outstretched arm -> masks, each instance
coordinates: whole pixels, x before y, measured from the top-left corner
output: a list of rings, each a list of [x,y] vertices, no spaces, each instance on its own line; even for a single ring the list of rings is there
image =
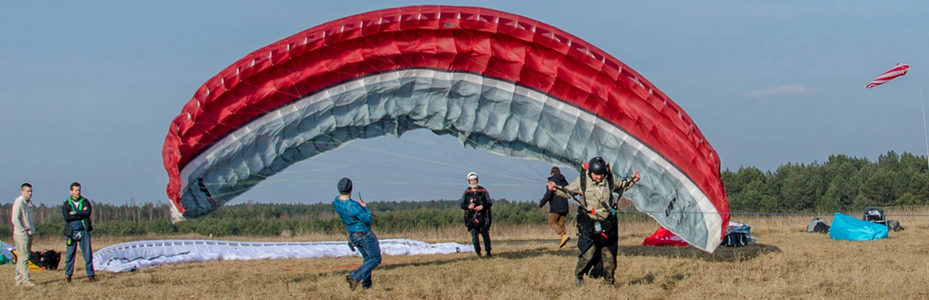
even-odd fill
[[[566,186],[558,187],[554,182],[550,181],[547,184],[548,189],[553,192],[558,196],[565,198],[573,198],[573,196],[580,193],[580,177],[576,178],[576,179]],[[580,176],[584,176],[582,173]]]
[[[613,192],[621,194],[635,184],[641,179],[641,174],[639,171],[635,171],[631,177],[625,178],[614,178],[614,187]]]

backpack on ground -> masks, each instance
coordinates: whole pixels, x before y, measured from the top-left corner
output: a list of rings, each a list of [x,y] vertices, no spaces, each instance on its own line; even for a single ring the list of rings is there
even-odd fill
[[[728,247],[741,247],[746,246],[750,243],[754,242],[755,240],[751,235],[750,229],[750,225],[729,221],[727,232],[723,239],[721,245]]]
[[[47,250],[43,251],[32,251],[29,260],[30,269],[33,270],[43,269],[50,270],[56,270],[59,264],[61,254],[54,250]]]
[[[725,235],[723,240],[722,245],[728,247],[742,247],[748,245],[749,241],[747,235],[741,232],[731,232]]]
[[[807,231],[807,232],[828,233],[829,231],[830,226],[821,218],[816,218],[812,220],[811,220],[808,226]]]

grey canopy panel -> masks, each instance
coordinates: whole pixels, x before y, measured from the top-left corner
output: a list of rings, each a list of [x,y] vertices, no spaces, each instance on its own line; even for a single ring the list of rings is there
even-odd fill
[[[511,157],[535,159],[553,163],[577,165],[597,155],[612,163],[613,172],[618,176],[630,176],[635,169],[643,173],[642,181],[626,194],[640,210],[650,214],[668,229],[689,237],[688,242],[713,249],[720,239],[717,232],[721,222],[719,215],[700,212],[716,212],[714,207],[690,179],[668,161],[618,127],[572,105],[534,90],[475,74],[439,71],[428,69],[404,69],[360,78],[325,89],[269,112],[230,133],[198,155],[182,171],[181,203],[185,209],[184,217],[196,217],[207,213],[295,163],[339,147],[353,140],[390,135],[399,136],[408,130],[427,129],[437,134],[455,136],[464,145]]]

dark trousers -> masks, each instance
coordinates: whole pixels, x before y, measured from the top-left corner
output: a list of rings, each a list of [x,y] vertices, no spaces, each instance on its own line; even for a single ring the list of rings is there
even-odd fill
[[[602,265],[602,272],[594,274],[598,272],[591,272],[591,276],[596,275],[602,276],[608,282],[612,283],[613,281],[617,260],[616,256],[618,251],[618,245],[617,240],[597,241],[585,236],[581,236],[578,240],[579,252],[578,260],[575,270],[575,277],[581,279],[593,268],[600,272],[598,265]]]
[[[609,283],[613,283],[615,269],[616,269],[618,246],[618,227],[615,215],[611,215],[607,219],[599,221],[592,220],[584,213],[579,212],[577,221],[578,231],[578,250],[579,248],[578,261],[575,270],[575,278],[582,279],[586,273],[594,277],[602,276]],[[602,231],[596,231],[595,223],[600,223]]]
[[[74,241],[69,239],[70,243],[67,243],[66,252],[66,256],[65,275],[70,276],[73,274],[76,252],[76,248],[80,247],[81,252],[85,262],[85,271],[88,276],[94,276],[95,272],[93,267],[92,246],[90,233],[84,230],[80,230],[82,237],[80,241]]]
[[[483,238],[484,246],[486,253],[491,253],[491,240],[489,234],[489,226],[483,226],[479,228],[470,228],[469,231],[471,233],[472,243],[475,251],[477,255],[481,255],[481,248],[479,239],[479,235]]]

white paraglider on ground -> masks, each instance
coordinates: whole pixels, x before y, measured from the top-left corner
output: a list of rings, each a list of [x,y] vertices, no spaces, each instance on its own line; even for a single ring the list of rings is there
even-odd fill
[[[344,241],[306,242],[255,242],[212,240],[147,240],[117,244],[96,251],[93,255],[95,271],[125,272],[168,264],[174,264],[220,260],[290,259],[360,256],[358,252],[352,251]],[[474,251],[471,246],[452,242],[434,243],[405,239],[385,239],[379,241],[382,255],[417,255],[448,254]]]

